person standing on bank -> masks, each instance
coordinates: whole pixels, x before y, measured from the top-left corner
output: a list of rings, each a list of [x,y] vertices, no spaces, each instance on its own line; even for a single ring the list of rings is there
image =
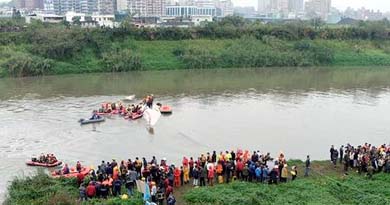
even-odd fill
[[[341,164],[342,164],[344,157],[344,147],[342,144],[339,150],[340,160],[339,159],[340,163]]]
[[[330,152],[330,159],[332,164],[334,160],[333,159],[333,154],[335,150],[334,147],[334,145],[331,145]]]
[[[311,164],[310,157],[311,156],[307,155],[307,158],[305,162],[305,172],[304,176],[307,177],[309,176],[310,166]]]

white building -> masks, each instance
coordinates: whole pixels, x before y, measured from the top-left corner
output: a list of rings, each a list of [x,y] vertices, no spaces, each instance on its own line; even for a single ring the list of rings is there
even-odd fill
[[[198,26],[202,24],[203,23],[211,22],[213,21],[213,17],[211,16],[199,16],[193,15],[195,16],[191,16],[191,22],[193,22],[195,26]]]
[[[27,15],[25,18],[26,23],[30,24],[32,20],[39,20],[46,23],[60,23],[65,20],[65,16],[63,16],[52,14],[33,14],[31,15]]]
[[[13,12],[12,8],[6,7],[2,8],[0,8],[0,17],[5,17],[7,18],[12,17],[13,13]]]
[[[113,15],[92,15],[91,18],[93,19],[91,20],[96,22],[98,26],[103,27],[108,27],[113,28],[118,26],[119,25],[116,21],[115,23],[115,16]]]
[[[190,16],[210,16],[212,17],[217,16],[217,9],[214,7],[206,7],[188,6],[167,6],[166,9],[166,16],[181,16],[185,17]]]
[[[161,19],[161,21],[158,26],[163,27],[173,27],[186,28],[195,26],[199,26],[203,23],[212,22],[213,20],[214,19],[210,16],[196,16],[195,15],[191,16],[184,17],[172,16],[159,18]]]
[[[128,0],[128,9],[130,13],[138,17],[159,17],[164,16],[165,10],[165,8],[167,4],[167,0]]]
[[[65,18],[67,22],[73,23],[74,18],[76,17],[80,17],[80,22],[84,22],[85,20],[85,18],[86,14],[84,13],[78,13],[71,11],[72,12],[68,12],[65,14]]]

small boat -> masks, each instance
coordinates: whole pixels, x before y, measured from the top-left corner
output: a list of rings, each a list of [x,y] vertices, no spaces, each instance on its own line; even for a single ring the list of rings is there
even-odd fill
[[[57,178],[62,178],[60,177],[69,178],[76,178],[79,173],[75,168],[71,168],[71,169],[70,173],[66,174],[60,174],[57,172],[56,171],[52,172],[52,177]],[[87,167],[82,167],[81,171],[79,172],[85,176],[88,175],[91,169]]]
[[[160,107],[160,110],[161,114],[172,114],[172,112],[173,112],[171,107],[167,105],[164,105]]]
[[[87,120],[83,119],[80,119],[79,121],[81,125],[96,123],[103,122],[105,121],[105,118],[103,117],[98,118],[100,119],[91,119],[93,120],[89,119]]]
[[[30,161],[26,162],[26,165],[30,166],[34,166],[49,167],[55,167],[61,165],[62,163],[61,161],[57,161],[54,163],[42,163],[34,161]]]
[[[130,117],[128,117],[132,120],[135,120],[143,117],[143,113],[132,113]]]

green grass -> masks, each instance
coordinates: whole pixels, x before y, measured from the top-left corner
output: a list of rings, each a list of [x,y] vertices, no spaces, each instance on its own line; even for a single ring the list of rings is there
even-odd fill
[[[56,179],[49,177],[42,169],[38,169],[37,173],[30,177],[20,177],[13,180],[9,186],[6,200],[3,204],[8,205],[55,205],[64,204],[62,205],[80,204],[78,199],[79,195],[79,188],[78,190],[76,179],[65,179],[67,178]],[[123,200],[118,197],[113,197],[106,200],[96,199],[90,200],[84,203],[86,205],[97,204],[103,204],[112,205],[116,204],[131,205],[142,205],[143,201],[141,196],[138,192],[134,197],[130,197],[128,200]],[[123,188],[123,193],[126,193]]]
[[[369,179],[364,175],[359,175],[353,172],[346,176],[342,175],[341,168],[333,169],[328,162],[313,162],[313,171],[310,177],[306,178],[302,177],[302,170],[300,170],[301,176],[296,180],[283,184],[273,185],[243,182],[237,181],[227,185],[226,184],[203,188],[197,188],[189,191],[184,197],[188,205],[221,205],[268,204],[327,204],[360,204],[364,205],[369,204],[390,204],[390,174],[376,174],[373,179]],[[298,162],[293,163],[289,161],[289,164],[297,164],[302,168],[302,164]]]
[[[358,204],[365,205],[369,204],[374,205],[385,205],[390,204],[390,174],[375,174],[372,179],[367,178],[364,174],[360,175],[354,171],[350,171],[348,176],[343,175],[342,166],[335,168],[327,161],[313,161],[310,177],[302,177],[304,164],[299,160],[290,160],[288,163],[290,167],[294,165],[298,166],[298,178],[294,181],[290,181],[284,184],[273,185],[235,181],[235,182],[228,184],[217,185],[213,187],[191,188],[191,186],[187,186],[175,191],[177,198],[181,205],[185,204],[190,205],[253,205],[262,204],[266,205],[281,204],[312,205],[332,204],[353,205]],[[75,179],[54,179],[49,177],[41,170],[31,177],[15,178],[8,188],[8,193],[5,204],[9,205],[40,204],[80,204],[78,200],[78,189]],[[141,194],[138,193],[134,196],[124,201],[118,197],[106,200],[100,199],[94,199],[82,204],[106,204],[143,205]],[[126,193],[123,187],[123,193]]]
[[[390,66],[390,42],[384,41],[383,42],[348,40],[344,41],[336,40],[320,40],[308,41],[313,45],[322,48],[326,48],[333,53],[333,59],[329,62],[324,64],[316,60],[310,55],[313,51],[298,51],[294,49],[294,44],[298,41],[289,41],[277,39],[263,40],[248,39],[243,41],[239,39],[227,39],[211,40],[205,39],[173,41],[164,40],[158,41],[137,41],[131,38],[127,38],[120,40],[118,39],[108,43],[107,51],[112,50],[131,49],[134,54],[140,57],[143,70],[160,70],[177,69],[200,68],[261,67],[276,66],[292,66],[296,65],[313,66],[332,66],[336,67],[343,66]],[[105,70],[101,56],[97,55],[94,49],[90,47],[86,47],[74,54],[73,57],[62,59],[53,59],[52,71],[48,74],[84,73],[101,72]],[[14,56],[28,55],[33,56],[38,54],[29,52],[29,45],[23,44],[10,44],[0,46],[0,52],[7,55],[0,55],[0,77],[7,76],[7,71],[4,65]],[[196,51],[191,54],[188,54],[183,58],[176,56],[174,53],[178,51],[186,53],[191,49]]]

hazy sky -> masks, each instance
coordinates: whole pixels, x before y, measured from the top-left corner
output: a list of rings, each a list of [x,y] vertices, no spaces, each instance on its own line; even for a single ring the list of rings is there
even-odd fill
[[[332,0],[332,6],[343,10],[349,6],[355,8],[359,8],[363,6],[369,9],[375,9],[375,10],[379,9],[382,11],[390,11],[390,0]],[[257,0],[233,0],[235,6],[253,6],[257,7]]]
[[[375,10],[379,9],[382,11],[390,11],[390,0],[332,0],[332,6],[343,10],[349,6],[355,8],[359,8],[363,6],[369,9],[373,9]],[[257,7],[257,0],[233,0],[235,6],[253,6]],[[9,0],[0,0],[0,2],[7,2],[11,0]]]

